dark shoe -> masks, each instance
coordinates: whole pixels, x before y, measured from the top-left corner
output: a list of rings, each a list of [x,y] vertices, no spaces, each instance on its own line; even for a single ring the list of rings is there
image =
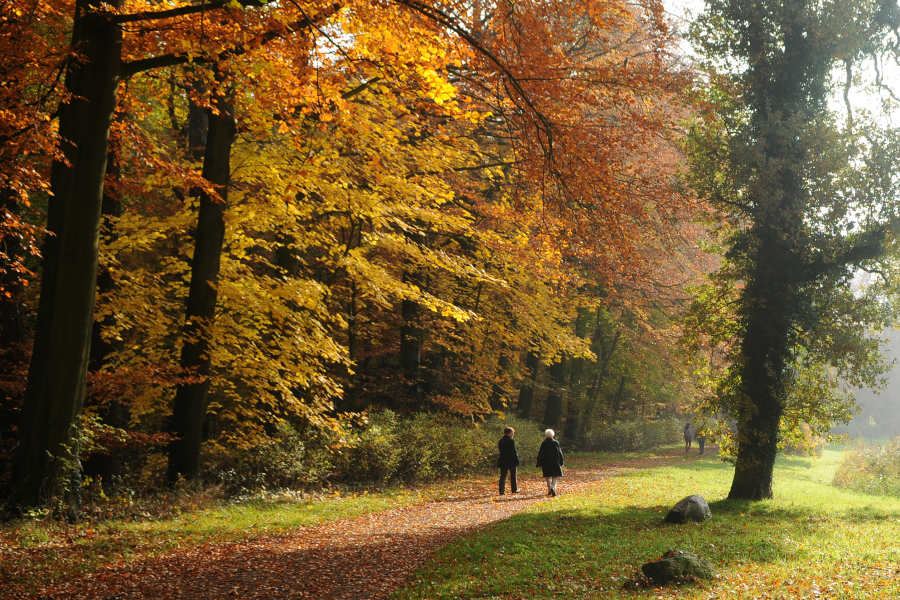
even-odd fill
[[[557,495],[555,490],[550,489],[550,495],[551,497],[555,497]]]

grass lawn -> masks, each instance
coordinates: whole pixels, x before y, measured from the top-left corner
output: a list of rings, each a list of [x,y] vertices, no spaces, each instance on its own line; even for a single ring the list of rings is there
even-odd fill
[[[629,473],[605,480],[591,493],[566,495],[562,495],[511,518],[464,537],[442,550],[412,578],[410,586],[396,593],[392,600],[456,598],[629,598],[633,597],[710,599],[743,598],[900,598],[900,499],[844,491],[830,485],[841,456],[841,447],[828,447],[821,459],[780,458],[776,467],[774,500],[750,503],[725,500],[734,469],[711,456],[679,466]],[[674,547],[692,551],[717,564],[718,579],[697,584],[637,591],[622,590],[623,581],[635,575],[641,564]],[[714,518],[706,523],[676,526],[660,523],[663,515],[676,501],[696,492],[708,499]]]

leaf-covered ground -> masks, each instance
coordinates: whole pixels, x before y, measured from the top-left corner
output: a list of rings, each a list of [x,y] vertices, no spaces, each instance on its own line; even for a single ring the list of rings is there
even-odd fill
[[[497,497],[495,476],[474,477],[455,484],[423,487],[405,495],[415,503],[388,508],[374,505],[376,512],[335,520],[285,525],[247,523],[246,529],[226,527],[227,535],[209,533],[209,527],[173,549],[120,542],[112,549],[122,557],[75,579],[58,573],[44,581],[36,593],[46,599],[208,598],[381,598],[398,588],[438,549],[466,532],[509,517],[533,505],[547,501],[545,484],[533,469],[526,469],[520,478],[521,494]],[[674,453],[608,463],[589,459],[570,459],[567,474],[560,486],[563,496],[592,489],[603,479],[636,469],[682,463],[693,458]],[[15,549],[6,543],[5,558],[0,554],[0,565],[11,565],[10,553],[42,552],[35,564],[46,564],[48,552],[66,555],[77,540],[57,541],[53,544],[37,544],[31,550]],[[29,597],[21,587],[7,590],[6,598]],[[147,526],[155,531],[162,526],[157,523]],[[239,510],[222,519],[236,518]],[[182,520],[190,521],[193,515],[185,515]],[[15,563],[22,566],[24,556]]]

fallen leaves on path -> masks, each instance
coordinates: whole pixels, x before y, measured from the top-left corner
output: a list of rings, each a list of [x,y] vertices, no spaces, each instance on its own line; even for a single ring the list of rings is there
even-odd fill
[[[508,517],[537,503],[548,501],[544,481],[536,476],[520,477],[521,493],[496,496],[496,478],[481,476],[452,486],[449,493],[423,503],[299,529],[288,534],[253,538],[242,542],[203,544],[162,556],[111,565],[83,578],[45,587],[38,596],[46,600],[127,599],[272,599],[276,598],[381,599],[397,588],[439,548],[468,531]],[[654,457],[603,466],[569,468],[559,488],[562,493],[582,491],[611,476],[635,469],[654,467],[685,460],[683,454]]]

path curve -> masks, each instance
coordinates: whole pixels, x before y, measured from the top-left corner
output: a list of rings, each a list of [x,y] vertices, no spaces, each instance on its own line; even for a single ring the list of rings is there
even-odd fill
[[[472,480],[479,492],[436,500],[299,529],[288,534],[256,538],[243,542],[205,544],[165,555],[107,567],[85,577],[43,589],[39,597],[43,600],[158,600],[269,599],[372,600],[383,598],[406,583],[408,577],[439,549],[462,534],[513,515],[536,503],[548,501],[544,480],[534,476],[520,477],[521,494],[500,496],[490,493],[497,481],[486,476]],[[596,467],[578,467],[576,460],[559,485],[562,493],[585,491],[606,478],[629,471],[681,463],[686,459],[682,452]]]

